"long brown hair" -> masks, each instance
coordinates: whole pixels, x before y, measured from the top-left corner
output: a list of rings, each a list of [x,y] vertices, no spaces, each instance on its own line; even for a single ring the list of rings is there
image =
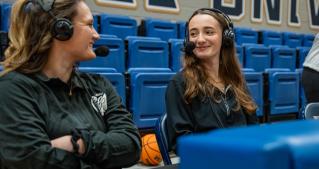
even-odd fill
[[[220,56],[219,76],[225,84],[230,84],[234,92],[237,103],[239,103],[235,109],[238,110],[242,107],[249,113],[253,113],[256,111],[257,107],[253,100],[249,94],[246,87],[246,82],[242,74],[239,62],[236,55],[236,50],[235,45],[236,44],[232,43],[225,47],[222,45]],[[210,83],[210,77],[208,73],[199,59],[194,55],[194,54],[191,56],[183,56],[183,74],[186,80],[186,91],[185,89],[184,97],[187,103],[190,103],[192,99],[198,96],[211,97],[217,102],[221,101],[213,95],[217,92],[217,87]],[[224,31],[229,26],[224,16],[218,13],[212,11],[199,9],[193,13],[188,22],[196,15],[207,14],[213,17],[218,21]]]
[[[43,10],[36,0],[17,0],[12,8],[10,20],[10,27],[8,35],[10,40],[9,45],[5,52],[5,60],[1,63],[5,69],[1,74],[2,75],[15,70],[27,74],[38,72],[44,67],[48,60],[47,56],[51,47],[53,38],[51,34],[51,29],[54,22],[55,18]],[[55,0],[55,1],[51,10],[52,14],[57,18],[63,18],[72,19],[76,14],[76,4],[83,0]]]

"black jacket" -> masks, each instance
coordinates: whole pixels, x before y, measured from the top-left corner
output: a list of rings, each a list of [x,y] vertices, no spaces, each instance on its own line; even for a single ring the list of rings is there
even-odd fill
[[[205,99],[198,97],[194,98],[190,104],[187,104],[184,99],[185,85],[185,79],[180,71],[173,78],[170,82],[167,88],[166,93],[166,102],[167,120],[168,138],[170,149],[176,152],[176,142],[178,137],[186,134],[204,132],[219,128],[223,128],[237,126],[241,126],[249,124],[257,124],[258,120],[255,113],[250,115],[245,112],[243,108],[238,111],[233,110],[236,104],[235,96],[231,86],[227,86],[225,90],[225,94],[218,90],[216,94],[220,96],[219,97],[220,102],[218,103],[213,101],[213,99]]]
[[[0,153],[2,168],[19,169],[80,169],[88,168],[95,169],[118,168],[127,167],[137,162],[139,158],[141,148],[139,135],[137,127],[134,125],[130,114],[121,103],[121,99],[116,93],[113,87],[109,81],[98,75],[93,75],[75,72],[75,75],[71,77],[71,85],[66,84],[59,79],[55,78],[50,79],[43,75],[39,74],[28,76],[15,72],[11,72],[0,78]],[[73,153],[57,148],[51,146],[50,140],[66,135],[69,135],[74,128],[78,128],[85,129],[87,136],[83,139],[86,144],[86,152],[84,156],[80,157]],[[92,99],[95,100],[97,104],[93,104]]]

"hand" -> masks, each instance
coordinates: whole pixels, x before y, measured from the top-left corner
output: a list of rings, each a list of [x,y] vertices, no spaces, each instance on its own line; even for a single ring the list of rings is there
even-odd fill
[[[69,135],[65,135],[67,136],[64,136],[51,140],[51,143],[52,147],[59,148],[69,152],[74,152],[72,143],[71,142],[71,137],[73,136]],[[77,152],[81,155],[85,153],[85,148],[83,139],[79,139],[77,142],[79,146],[79,152]]]

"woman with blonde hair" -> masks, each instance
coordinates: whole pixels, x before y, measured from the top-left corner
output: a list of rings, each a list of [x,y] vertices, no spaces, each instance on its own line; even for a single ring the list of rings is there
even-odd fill
[[[138,129],[133,123],[131,115],[121,103],[121,99],[110,82],[99,75],[78,72],[75,68],[78,62],[97,57],[92,48],[95,41],[99,39],[99,35],[93,27],[93,17],[89,8],[83,0],[17,0],[12,8],[10,29],[9,34],[10,44],[5,53],[5,59],[2,63],[4,69],[0,78],[0,148],[1,168],[20,169],[78,169],[90,168],[99,169],[128,167],[134,164],[139,160],[141,145]]]

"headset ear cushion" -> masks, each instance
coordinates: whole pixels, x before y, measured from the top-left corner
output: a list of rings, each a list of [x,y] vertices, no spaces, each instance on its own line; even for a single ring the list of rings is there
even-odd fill
[[[232,29],[226,29],[225,31],[224,29],[223,36],[223,44],[227,47],[231,45],[234,41],[235,37],[235,35]]]
[[[63,18],[58,18],[54,23],[52,29],[52,33],[53,37],[59,40],[64,41],[68,40],[72,37],[73,33],[73,26],[70,20]]]

